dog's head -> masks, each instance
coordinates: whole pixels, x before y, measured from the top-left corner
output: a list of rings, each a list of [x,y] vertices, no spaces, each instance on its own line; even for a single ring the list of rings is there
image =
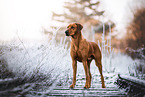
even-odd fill
[[[80,33],[83,27],[81,24],[77,23],[73,23],[68,26],[66,31],[65,32],[66,36],[73,36],[77,33]]]

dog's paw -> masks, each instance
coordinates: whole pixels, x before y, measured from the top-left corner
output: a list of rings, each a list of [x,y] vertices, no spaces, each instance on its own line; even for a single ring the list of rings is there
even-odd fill
[[[76,86],[72,84],[71,86],[70,84],[70,88],[74,88]]]
[[[106,88],[104,84],[102,87],[102,88]]]
[[[84,88],[85,89],[87,89],[91,87],[89,85],[85,85]]]
[[[84,89],[87,89],[91,87],[91,83],[87,83],[87,81],[84,87]]]

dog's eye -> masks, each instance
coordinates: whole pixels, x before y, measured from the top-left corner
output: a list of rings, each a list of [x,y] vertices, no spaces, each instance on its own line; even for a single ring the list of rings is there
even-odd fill
[[[73,29],[75,27],[72,26],[71,28]]]

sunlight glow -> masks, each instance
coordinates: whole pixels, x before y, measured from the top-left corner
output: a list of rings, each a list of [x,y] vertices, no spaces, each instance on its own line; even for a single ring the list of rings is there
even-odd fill
[[[51,21],[52,11],[57,12],[61,12],[63,7],[63,4],[64,0],[0,0],[0,22],[0,39],[3,40],[9,40],[13,38],[17,32],[20,36],[21,37],[25,39],[36,38],[40,38],[41,34],[42,27],[46,28],[50,26],[48,25],[51,25]]]
[[[105,16],[107,19],[108,21],[108,19],[114,22],[116,25],[115,29],[119,32],[121,32],[119,36],[122,37],[124,34],[129,19],[130,20],[129,16],[130,18],[131,14],[128,12],[130,12],[129,9],[129,1],[132,1],[130,0],[102,0],[101,3],[100,7],[104,10],[105,10]]]

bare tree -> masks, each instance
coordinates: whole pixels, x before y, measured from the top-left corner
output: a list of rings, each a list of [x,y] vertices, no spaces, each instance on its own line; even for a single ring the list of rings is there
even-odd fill
[[[52,16],[53,20],[55,20],[61,22],[65,22],[69,23],[74,22],[78,22],[84,24],[88,23],[87,24],[95,25],[99,23],[100,21],[94,18],[97,16],[99,16],[103,15],[104,11],[98,11],[98,7],[100,2],[98,1],[93,2],[92,0],[71,0],[67,2],[66,1],[64,6],[65,10],[64,8],[64,13],[60,14],[53,12],[53,18]]]

